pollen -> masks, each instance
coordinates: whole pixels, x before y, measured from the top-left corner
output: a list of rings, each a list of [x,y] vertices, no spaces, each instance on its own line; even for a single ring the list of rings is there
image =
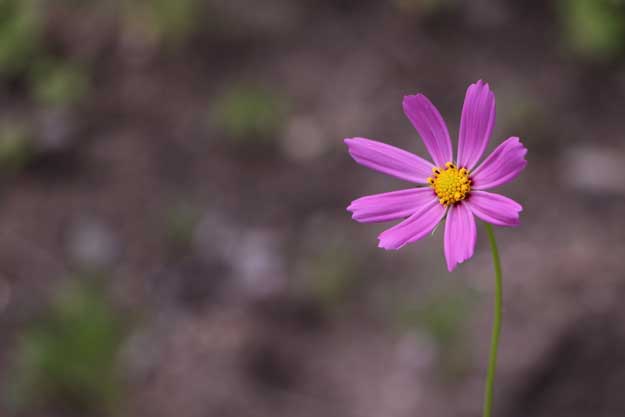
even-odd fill
[[[469,171],[465,168],[459,168],[451,162],[447,162],[444,168],[435,167],[432,169],[433,175],[426,180],[434,190],[441,204],[446,207],[454,204],[465,199],[471,191],[471,180],[469,176]]]

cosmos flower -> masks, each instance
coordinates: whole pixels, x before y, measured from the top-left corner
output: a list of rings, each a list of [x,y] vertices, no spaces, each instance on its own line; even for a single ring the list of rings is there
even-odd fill
[[[517,177],[527,164],[525,157],[527,150],[517,137],[511,137],[502,143],[478,166],[479,161],[488,143],[495,121],[495,97],[488,84],[479,81],[468,88],[463,106],[459,134],[457,157],[453,156],[451,140],[445,122],[433,104],[422,94],[406,96],[403,102],[404,112],[421,137],[432,159],[433,163],[407,151],[379,142],[363,138],[351,138],[345,139],[350,154],[356,162],[369,168],[417,184],[413,188],[362,197],[352,202],[347,209],[353,213],[352,219],[364,223],[383,222],[404,219],[379,235],[379,247],[389,250],[396,250],[408,244],[419,240],[431,233],[440,222],[445,218],[444,251],[448,269],[452,271],[458,264],[467,260],[473,256],[477,233],[475,217],[494,225],[508,227],[518,226],[522,205],[502,195],[486,191],[510,181]]]

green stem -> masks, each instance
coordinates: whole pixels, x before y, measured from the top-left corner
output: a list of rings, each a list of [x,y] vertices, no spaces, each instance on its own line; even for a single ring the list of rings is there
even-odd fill
[[[497,359],[502,318],[502,275],[499,254],[492,226],[485,222],[485,227],[487,232],[491,248],[495,273],[495,291],[494,318],[492,330],[490,354],[485,393],[483,417],[491,417],[491,413],[493,400],[493,392],[495,375],[497,363]]]

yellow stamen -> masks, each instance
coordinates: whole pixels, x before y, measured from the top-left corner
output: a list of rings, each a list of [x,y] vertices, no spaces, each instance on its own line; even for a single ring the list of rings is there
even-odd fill
[[[458,169],[456,165],[451,162],[447,162],[444,169],[436,167],[432,169],[434,176],[427,179],[428,182],[434,190],[441,204],[446,207],[454,204],[465,199],[471,191],[471,180],[469,176],[469,172],[465,167]]]

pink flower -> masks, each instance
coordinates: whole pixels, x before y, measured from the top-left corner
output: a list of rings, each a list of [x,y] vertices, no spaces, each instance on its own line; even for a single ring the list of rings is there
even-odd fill
[[[405,97],[403,103],[404,112],[420,135],[434,163],[401,149],[379,142],[363,138],[344,139],[355,162],[377,171],[417,184],[414,188],[367,196],[354,200],[347,209],[353,213],[352,219],[364,223],[382,222],[403,219],[400,223],[379,234],[379,247],[389,250],[395,250],[425,237],[446,217],[444,237],[444,251],[449,272],[473,255],[477,236],[475,216],[493,225],[509,227],[518,226],[522,205],[504,196],[485,191],[508,182],[517,177],[527,164],[525,157],[527,150],[517,137],[511,137],[499,145],[480,165],[476,167],[488,143],[495,121],[495,97],[488,85],[480,80],[468,88],[463,107],[460,126],[457,158],[453,157],[451,140],[445,122],[433,104],[422,94]]]

